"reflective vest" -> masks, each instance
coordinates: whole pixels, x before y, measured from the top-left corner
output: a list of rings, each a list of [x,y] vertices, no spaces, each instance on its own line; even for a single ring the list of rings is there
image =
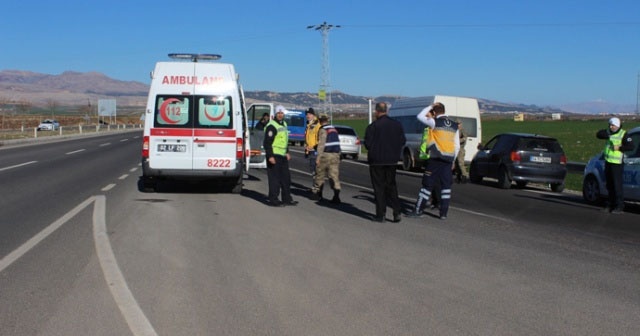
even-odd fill
[[[318,136],[319,130],[321,126],[319,123],[317,118],[316,118],[308,124],[306,128],[305,137],[305,141],[307,146],[315,148],[317,146],[318,142]]]
[[[277,132],[274,138],[272,145],[274,155],[278,155],[285,156],[287,152],[288,144],[288,131],[286,122],[284,120],[281,125],[274,119],[267,124],[267,128],[270,124],[275,128]]]
[[[445,117],[435,118],[435,127],[428,132],[427,141],[427,152],[430,159],[437,158],[441,159],[447,162],[453,162],[455,158],[455,139],[458,128],[457,123]]]
[[[614,146],[621,146],[623,139],[625,135],[625,131],[621,128],[617,133],[608,135],[610,136],[605,146],[604,153],[604,157],[607,162],[615,164],[621,164],[623,161],[623,152],[618,150],[614,150]]]
[[[425,127],[423,131],[421,143],[421,145],[419,149],[419,159],[424,160],[428,160],[429,158],[429,154],[427,150],[427,144],[429,132],[429,128]]]
[[[326,140],[324,148],[324,152],[329,153],[340,153],[341,150],[340,145],[340,141],[339,137],[338,132],[333,125],[326,125],[322,127],[327,133]]]

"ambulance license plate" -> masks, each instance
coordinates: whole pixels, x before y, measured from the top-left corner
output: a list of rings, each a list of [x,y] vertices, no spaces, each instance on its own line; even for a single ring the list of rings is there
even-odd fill
[[[173,152],[182,153],[186,152],[186,144],[158,144],[157,152]]]

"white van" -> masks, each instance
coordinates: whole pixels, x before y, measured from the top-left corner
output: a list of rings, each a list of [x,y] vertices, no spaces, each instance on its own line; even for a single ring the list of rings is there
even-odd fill
[[[143,138],[142,161],[143,174],[141,188],[147,191],[155,191],[157,180],[166,178],[179,179],[213,179],[230,188],[232,194],[241,192],[244,172],[249,169],[250,144],[243,92],[233,65],[215,62],[221,56],[209,54],[168,54],[173,61],[157,63],[151,75],[151,85],[146,108]]]
[[[477,151],[477,146],[481,140],[481,122],[478,104],[476,99],[472,98],[439,95],[422,97],[397,99],[391,106],[389,110],[389,116],[402,124],[405,133],[406,143],[401,153],[403,170],[410,170],[423,165],[419,157],[419,150],[425,125],[418,121],[416,117],[421,110],[435,102],[439,102],[445,105],[445,112],[452,120],[461,122],[464,129],[468,137],[465,147],[465,161],[470,162]]]

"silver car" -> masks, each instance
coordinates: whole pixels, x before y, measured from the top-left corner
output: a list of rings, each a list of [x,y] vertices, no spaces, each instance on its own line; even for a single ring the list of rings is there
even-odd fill
[[[53,131],[57,130],[60,126],[57,120],[49,119],[47,119],[42,122],[41,122],[37,128],[38,131],[44,130],[47,131]]]
[[[625,200],[632,201],[640,201],[640,126],[628,131],[628,135],[632,138],[634,149],[630,151],[624,152],[623,192]],[[582,195],[584,199],[589,203],[594,204],[600,204],[607,198],[608,194],[606,186],[606,178],[604,172],[604,160],[601,152],[591,158],[587,164],[584,171]]]
[[[348,155],[355,160],[357,160],[361,152],[361,142],[356,132],[352,127],[341,125],[334,125],[339,135],[341,151],[341,156],[345,159]]]

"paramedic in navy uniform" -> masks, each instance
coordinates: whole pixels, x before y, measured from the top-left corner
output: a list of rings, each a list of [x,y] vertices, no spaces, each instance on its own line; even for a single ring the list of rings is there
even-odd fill
[[[268,201],[270,206],[275,206],[296,205],[298,202],[292,199],[290,191],[291,179],[288,162],[291,158],[288,147],[288,134],[287,125],[284,119],[285,107],[278,105],[275,111],[275,118],[268,123],[265,128],[265,134],[263,146],[266,152],[267,160],[268,186],[269,184]],[[277,200],[281,191],[282,197],[282,201]]]

